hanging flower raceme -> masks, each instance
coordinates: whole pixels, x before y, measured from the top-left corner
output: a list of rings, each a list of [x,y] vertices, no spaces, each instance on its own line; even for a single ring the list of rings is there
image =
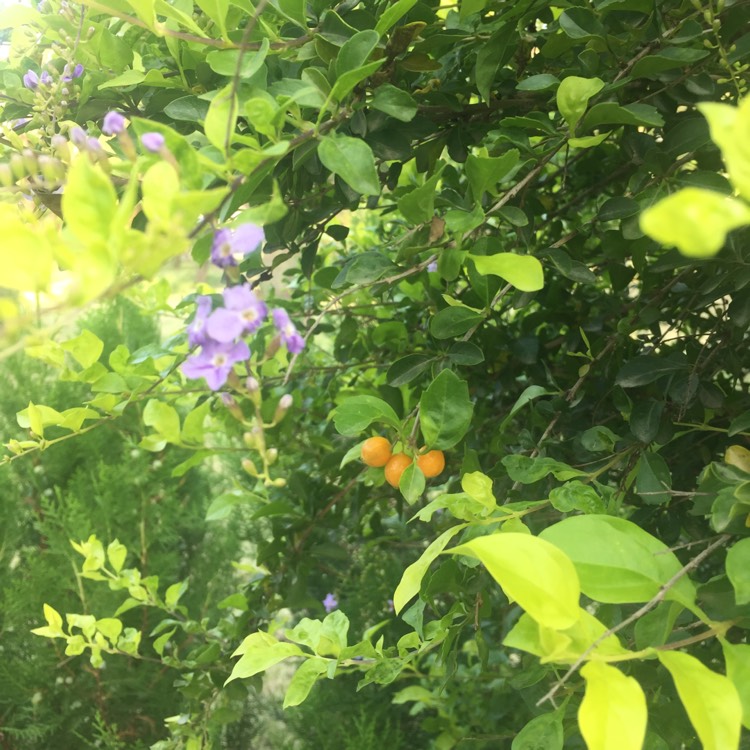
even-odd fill
[[[292,322],[287,312],[282,308],[275,308],[272,312],[273,322],[279,333],[282,341],[290,353],[297,354],[301,352],[305,346],[304,338],[301,336]]]
[[[267,317],[267,309],[265,303],[257,297],[248,284],[226,288],[223,293],[225,306],[214,311],[208,318],[206,322],[206,329],[209,337],[215,341],[228,342],[256,331]]]
[[[188,359],[181,367],[183,374],[192,379],[204,378],[212,390],[217,390],[224,385],[234,365],[239,362],[246,361],[250,356],[250,349],[241,337],[255,332],[267,317],[267,309],[265,303],[257,297],[248,284],[226,288],[223,293],[224,305],[212,311],[212,299],[207,296],[199,296],[196,301],[196,314],[187,329],[188,341],[191,346],[202,346],[201,351]]]

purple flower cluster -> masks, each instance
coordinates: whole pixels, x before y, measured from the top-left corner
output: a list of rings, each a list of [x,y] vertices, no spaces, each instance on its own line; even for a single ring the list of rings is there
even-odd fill
[[[25,87],[31,90],[37,90],[40,86],[45,87],[53,84],[53,76],[47,71],[42,71],[41,75],[37,74],[34,70],[29,69],[24,75],[22,79]],[[62,74],[62,82],[68,82],[81,77],[84,71],[83,65],[79,63],[71,70],[69,65],[66,64]]]
[[[225,384],[235,364],[245,361],[250,358],[250,350],[243,338],[256,332],[268,317],[267,305],[255,294],[248,283],[227,287],[223,292],[223,306],[212,309],[212,299],[207,296],[199,296],[196,301],[196,314],[187,328],[188,343],[192,346],[200,346],[200,351],[187,359],[181,368],[184,375],[191,379],[204,378],[211,390],[218,390]],[[257,249],[263,238],[263,229],[252,224],[244,224],[233,230],[222,229],[216,232],[213,243],[212,258],[220,268],[236,264],[235,255],[243,256]],[[272,311],[272,318],[282,342],[292,354],[299,353],[304,347],[305,343],[284,309],[277,308]],[[228,245],[230,250],[224,251],[224,245]]]

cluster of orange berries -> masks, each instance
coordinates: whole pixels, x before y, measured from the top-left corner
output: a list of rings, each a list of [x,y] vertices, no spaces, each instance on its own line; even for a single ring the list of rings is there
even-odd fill
[[[390,442],[386,438],[380,437],[373,437],[364,441],[361,450],[361,460],[370,467],[384,467],[386,480],[393,488],[398,488],[402,474],[413,461],[412,457],[402,452],[393,454]],[[416,460],[417,466],[426,478],[436,477],[442,472],[445,466],[445,458],[442,450],[432,450],[417,455]]]

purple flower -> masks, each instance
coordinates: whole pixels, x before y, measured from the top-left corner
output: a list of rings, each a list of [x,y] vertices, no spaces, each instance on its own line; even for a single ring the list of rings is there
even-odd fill
[[[32,90],[36,89],[39,83],[39,77],[35,71],[29,69],[24,75],[22,80],[25,87]]]
[[[50,85],[53,80],[51,75],[47,71],[43,71],[40,77],[39,81],[40,85]]]
[[[437,261],[434,261],[429,264],[428,263],[427,270],[429,272],[436,272],[438,269],[438,265]]]
[[[76,126],[70,130],[70,138],[73,143],[80,148],[86,144],[87,140],[87,135],[85,131],[80,127]]]
[[[206,322],[206,330],[210,338],[219,342],[226,343],[234,340],[242,335],[251,333],[258,329],[267,315],[267,309],[265,303],[256,296],[248,284],[226,288],[223,293],[225,307],[215,310],[208,318]]]
[[[395,612],[394,604],[394,600],[392,599],[387,599],[387,601],[388,611],[392,613]]]
[[[332,593],[328,593],[322,603],[327,614],[331,612],[338,607],[338,601]]]
[[[124,131],[125,127],[125,119],[121,113],[114,111],[110,111],[105,115],[102,126],[102,132],[106,135],[117,135]]]
[[[101,144],[98,139],[92,136],[86,139],[86,147],[90,152],[97,153],[103,153],[103,149]]]
[[[199,296],[196,300],[196,314],[189,326],[187,327],[188,339],[189,344],[193,346],[205,344],[208,339],[205,328],[206,320],[212,308],[212,301],[210,297],[206,296]]]
[[[273,321],[275,326],[279,332],[282,341],[286,346],[289,352],[293,354],[298,354],[305,348],[305,342],[292,322],[287,312],[282,308],[276,308],[272,311]]]
[[[70,69],[70,65],[66,64],[63,70],[62,79],[63,81],[68,82],[76,78],[80,78],[84,71],[84,68],[82,64],[78,63],[75,66],[71,74]]]
[[[264,240],[263,228],[251,223],[245,223],[233,229],[221,229],[215,233],[211,249],[211,260],[217,267],[224,268],[237,265],[238,261],[247,255],[255,251]]]
[[[148,151],[156,153],[162,150],[165,144],[165,138],[161,133],[155,132],[146,132],[141,137],[141,142]]]
[[[250,356],[250,351],[244,340],[236,343],[228,345],[215,342],[208,342],[202,346],[201,352],[187,359],[181,367],[183,374],[190,379],[204,378],[211,390],[219,390],[225,383],[235,363],[247,360]]]

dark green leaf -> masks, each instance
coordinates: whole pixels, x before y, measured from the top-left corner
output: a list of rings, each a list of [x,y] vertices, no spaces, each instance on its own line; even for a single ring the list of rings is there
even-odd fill
[[[408,122],[412,120],[417,112],[417,103],[409,93],[390,84],[384,84],[377,89],[371,102],[371,106],[403,122]]]
[[[461,306],[450,306],[438,312],[430,321],[430,331],[433,336],[438,339],[442,339],[453,338],[464,333],[482,321],[482,315],[469,308]]]
[[[467,383],[449,370],[443,370],[430,385],[420,400],[420,425],[426,446],[430,449],[444,449],[453,447],[464,437],[471,423],[473,406],[469,396]]]
[[[331,134],[323,138],[318,145],[318,156],[325,167],[339,176],[356,191],[362,194],[375,195],[380,194],[380,184],[377,174],[373,153],[369,146],[362,139],[336,134]]]
[[[421,354],[410,354],[393,363],[389,368],[387,372],[387,381],[389,385],[396,387],[407,384],[415,379],[427,369],[433,360],[431,357]]]
[[[670,499],[671,481],[671,476],[668,466],[662,457],[656,453],[644,452],[638,462],[635,489],[647,505],[656,505],[668,503]]]

